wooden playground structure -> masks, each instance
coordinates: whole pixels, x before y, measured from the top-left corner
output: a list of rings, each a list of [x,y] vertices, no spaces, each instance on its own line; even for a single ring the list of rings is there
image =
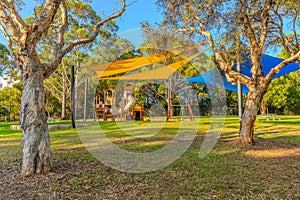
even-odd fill
[[[104,96],[102,100],[101,97],[97,95],[95,98],[95,110],[96,118],[99,120],[107,121],[109,119],[114,122],[116,118],[121,121],[126,120],[136,120],[143,121],[144,119],[144,105],[142,104],[136,103],[136,101],[134,95],[134,85],[130,83],[128,83],[124,85],[124,92],[123,96],[122,101],[117,104],[116,101],[116,95],[115,90],[110,88],[104,91]]]

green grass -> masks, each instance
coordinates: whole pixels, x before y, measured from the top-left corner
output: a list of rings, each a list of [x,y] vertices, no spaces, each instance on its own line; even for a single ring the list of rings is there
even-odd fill
[[[60,199],[181,199],[300,199],[300,193],[298,189],[300,185],[300,116],[285,116],[279,121],[271,121],[261,120],[256,122],[255,133],[256,146],[246,148],[240,145],[237,140],[238,134],[238,117],[226,117],[222,134],[213,150],[204,159],[199,159],[199,150],[209,127],[210,117],[202,117],[199,125],[195,122],[186,121],[183,130],[189,132],[191,127],[197,127],[198,132],[190,148],[177,160],[165,168],[151,172],[139,174],[124,173],[110,168],[100,163],[87,151],[75,129],[57,130],[50,132],[52,153],[54,162],[54,171],[50,175],[34,177],[27,179],[26,187],[21,184],[24,180],[16,173],[7,173],[11,168],[21,161],[21,132],[8,130],[11,123],[0,123],[0,176],[6,173],[3,183],[3,188],[11,190],[14,198],[33,198],[33,195],[39,195],[43,198]],[[135,152],[151,152],[161,148],[172,140],[179,127],[179,122],[153,123],[149,128],[149,122],[136,122],[132,124],[124,122],[100,122],[84,129],[86,133],[94,131],[96,135],[101,129],[107,134],[109,139],[121,148]],[[163,126],[153,137],[146,137],[153,131],[157,131],[159,126]],[[134,125],[145,129],[139,132],[133,130]],[[8,188],[10,182],[17,186]],[[21,192],[17,187],[24,188]],[[58,121],[53,123],[57,124],[62,123]],[[138,135],[143,137],[136,139]]]

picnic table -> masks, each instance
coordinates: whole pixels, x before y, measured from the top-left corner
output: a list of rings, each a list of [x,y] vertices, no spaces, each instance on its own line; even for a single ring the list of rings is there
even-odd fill
[[[257,120],[258,121],[261,119],[267,119],[265,120],[270,121],[271,118],[273,121],[277,120],[281,120],[281,115],[275,114],[277,113],[267,113],[269,114],[258,115]]]

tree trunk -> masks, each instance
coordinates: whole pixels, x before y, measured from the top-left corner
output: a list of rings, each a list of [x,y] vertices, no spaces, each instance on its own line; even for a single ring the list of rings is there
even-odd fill
[[[167,100],[168,100],[168,106],[167,119],[166,119],[167,121],[171,119],[171,118],[174,114],[174,110],[173,103],[175,95],[173,91],[171,89],[170,91],[170,95],[169,93],[170,97],[169,96]]]
[[[254,127],[257,115],[262,98],[263,94],[261,91],[251,91],[249,90],[247,97],[246,103],[243,115],[242,116],[240,127],[240,134],[239,132],[241,142],[245,145],[253,145],[255,144],[254,139]]]
[[[171,97],[169,100],[168,106],[167,119],[166,118],[167,121],[170,120],[173,115],[173,100]]]
[[[39,66],[38,58],[31,58],[27,62],[25,70],[23,70],[22,79],[23,77],[23,88],[21,106],[21,115],[20,119],[22,130],[22,145],[23,149],[22,172],[22,176],[26,176],[43,173],[44,174],[48,173],[51,169],[52,163],[50,148],[50,140],[48,130],[47,120],[45,106],[45,94],[43,82],[43,73],[44,75],[43,67]]]
[[[268,114],[268,108],[267,101],[265,100],[263,100],[261,105],[260,110],[261,114],[264,115]]]

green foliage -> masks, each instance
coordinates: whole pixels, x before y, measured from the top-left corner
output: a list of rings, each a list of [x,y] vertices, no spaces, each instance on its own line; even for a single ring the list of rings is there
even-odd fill
[[[1,109],[0,113],[0,117],[7,117],[5,118],[9,121],[14,121],[19,120],[20,115],[19,117],[21,103],[22,85],[23,84],[19,82],[14,84],[13,83],[12,87],[6,87],[1,90],[0,91],[0,109]]]
[[[268,105],[272,106],[278,109],[284,110],[285,114],[299,114],[300,112],[300,71],[297,71],[273,80],[269,87],[267,92],[264,98],[268,103]]]
[[[98,42],[91,50],[91,55],[85,59],[84,63],[85,65],[98,64],[113,62],[117,60],[120,60],[132,58],[136,56],[135,48],[131,43],[130,41],[119,37],[118,35],[114,34],[113,35],[105,40],[98,41]]]
[[[0,43],[0,76],[2,76],[9,64],[9,52],[5,45],[4,45]]]
[[[280,110],[284,112],[286,114],[300,114],[300,72],[299,70],[294,72],[293,72],[275,79],[273,80],[272,81],[268,88],[268,90],[264,97],[264,100],[267,101],[268,105],[275,108],[276,110]],[[286,49],[282,49],[281,53],[277,56],[280,58],[285,59],[289,57],[290,57],[290,55],[287,51]]]
[[[16,65],[13,64],[11,56],[6,46],[0,43],[0,77],[2,77],[3,76],[6,81],[10,84],[11,84],[15,81],[20,79],[19,76],[19,72]],[[0,88],[1,90],[1,86]]]

